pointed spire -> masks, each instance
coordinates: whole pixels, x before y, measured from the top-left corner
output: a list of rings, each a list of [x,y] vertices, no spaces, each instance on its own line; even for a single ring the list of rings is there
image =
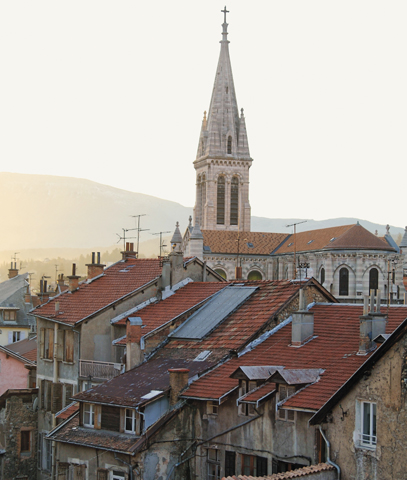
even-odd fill
[[[407,250],[407,227],[406,225],[404,235],[401,241],[399,246],[402,247],[402,248]]]
[[[176,227],[172,238],[171,240],[171,244],[181,244],[182,242],[182,237],[181,233],[179,229],[179,223],[177,220],[176,225]]]
[[[242,157],[250,159],[245,122],[239,114],[229,53],[229,42],[227,38],[228,33],[227,29],[226,14],[229,13],[225,7],[222,11],[224,14],[224,21],[222,25],[222,33],[221,48],[207,120],[205,115],[202,124],[197,154],[197,159],[205,155],[214,156]],[[240,141],[240,134],[244,136]]]

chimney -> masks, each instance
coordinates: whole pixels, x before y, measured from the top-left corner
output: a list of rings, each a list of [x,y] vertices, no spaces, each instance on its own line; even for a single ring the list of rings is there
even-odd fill
[[[41,279],[40,282],[40,292],[38,295],[39,299],[41,304],[45,303],[49,300],[50,294],[50,292],[48,292],[47,283],[47,281],[43,279]]]
[[[69,290],[71,293],[75,291],[79,288],[79,280],[80,276],[77,276],[76,273],[76,265],[74,262],[72,265],[72,275],[70,276],[68,276],[69,284]]]
[[[16,262],[11,262],[11,266],[9,270],[8,277],[9,279],[13,278],[17,276],[19,271],[16,266]]]
[[[373,346],[372,339],[372,319],[369,313],[369,296],[365,294],[364,299],[363,313],[360,317],[360,331],[359,346],[359,350],[358,354],[363,355],[367,353],[371,350]]]
[[[314,334],[314,316],[313,312],[306,310],[305,302],[306,301],[303,289],[299,289],[299,310],[292,313],[292,338],[291,345],[297,347],[302,345],[312,338]]]
[[[171,286],[171,275],[172,263],[168,260],[170,259],[163,259],[162,265],[161,282],[161,290],[165,290],[167,286]]]
[[[144,359],[141,346],[142,332],[142,319],[139,317],[129,317],[126,322],[126,371],[127,371],[141,364]]]
[[[370,315],[372,319],[372,341],[379,335],[386,333],[386,315],[383,313],[381,313],[380,306],[380,290],[377,290],[376,303],[376,310],[374,311],[371,310]]]
[[[24,302],[28,304],[32,303],[31,302],[31,297],[30,288],[27,284],[26,292],[24,296]]]
[[[240,266],[236,266],[235,269],[235,279],[237,280],[241,280],[242,278],[242,267]]]
[[[95,252],[92,252],[92,263],[85,265],[88,267],[87,276],[88,279],[91,279],[102,274],[104,270],[105,265],[100,263],[100,252],[97,252],[97,259],[95,262]]]
[[[184,265],[184,260],[182,251],[173,251],[169,254],[170,270],[170,285],[172,286],[176,284],[185,278]],[[164,264],[163,267],[164,269]]]
[[[125,249],[126,250],[121,252],[122,256],[122,260],[126,260],[128,258],[137,258],[137,252],[134,251],[134,243],[130,242],[126,242]]]
[[[183,391],[188,385],[188,379],[189,369],[185,368],[172,368],[168,370],[170,377],[170,406],[175,405],[178,401],[178,397],[181,391]]]
[[[59,287],[64,287],[65,285],[65,283],[64,274],[62,273],[58,275],[58,278],[57,283]]]

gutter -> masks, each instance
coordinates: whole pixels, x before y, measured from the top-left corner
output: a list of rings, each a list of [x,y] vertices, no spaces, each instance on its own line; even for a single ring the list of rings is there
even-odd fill
[[[339,466],[333,462],[330,458],[330,443],[324,433],[322,429],[321,425],[318,425],[319,430],[326,444],[327,450],[327,463],[333,466],[337,471],[337,480],[340,480],[341,476],[341,471]]]

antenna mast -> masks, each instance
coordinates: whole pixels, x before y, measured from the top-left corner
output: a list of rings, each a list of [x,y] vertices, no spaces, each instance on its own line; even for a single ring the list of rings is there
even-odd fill
[[[140,214],[138,215],[131,215],[131,217],[136,218],[137,218],[137,226],[135,229],[137,232],[137,259],[139,256],[139,246],[140,232],[143,231],[147,231],[150,229],[141,229],[140,226],[140,217],[142,216],[146,216],[146,214]]]
[[[296,273],[297,275],[296,268],[296,226],[300,224],[308,222],[305,220],[303,221],[302,221],[291,224],[286,225],[286,227],[290,227],[293,226],[294,228],[294,257],[293,261],[294,271],[294,280],[296,277]]]
[[[150,234],[153,235],[160,235],[160,252],[159,257],[161,261],[162,258],[162,249],[167,246],[162,243],[162,235],[167,233],[171,233],[170,231],[167,231],[163,232],[159,232]]]

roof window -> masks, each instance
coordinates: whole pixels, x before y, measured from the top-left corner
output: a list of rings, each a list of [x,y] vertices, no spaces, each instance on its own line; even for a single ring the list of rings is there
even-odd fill
[[[308,240],[307,244],[311,244],[314,240],[313,239],[309,241]]]
[[[330,240],[330,242],[334,242],[332,241],[336,240],[336,237],[332,237]]]
[[[249,242],[248,241],[247,246],[250,248],[254,248],[254,247],[253,243]]]
[[[289,247],[293,245],[293,242],[292,242],[288,244],[287,247]]]
[[[211,351],[207,350],[203,351],[192,361],[203,361],[207,359],[211,353]]]

